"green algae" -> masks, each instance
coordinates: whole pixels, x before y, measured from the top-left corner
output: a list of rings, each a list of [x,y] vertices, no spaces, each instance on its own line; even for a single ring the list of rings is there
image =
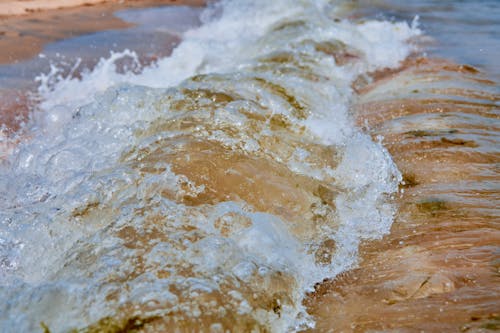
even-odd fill
[[[291,29],[293,29],[302,28],[307,26],[307,22],[303,20],[294,20],[292,21],[288,21],[280,23],[276,25],[272,28],[272,31],[275,32]]]
[[[50,333],[50,330],[47,324],[44,324],[46,323],[42,321],[41,323],[40,321],[40,325],[43,331],[43,333]]]
[[[261,63],[285,64],[299,65],[299,61],[294,53],[290,52],[277,52],[265,56],[258,59]]]
[[[324,53],[330,55],[334,55],[339,52],[344,51],[348,48],[346,44],[339,40],[335,40],[333,41],[326,41],[315,43],[315,50],[318,52]]]
[[[441,139],[441,143],[448,145],[462,146],[471,148],[475,148],[479,146],[475,141],[471,140],[465,140],[458,138],[454,139],[450,139],[443,137]]]

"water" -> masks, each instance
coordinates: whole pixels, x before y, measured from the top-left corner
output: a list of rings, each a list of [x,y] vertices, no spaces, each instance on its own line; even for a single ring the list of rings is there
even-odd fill
[[[94,67],[100,58],[108,58],[110,51],[120,52],[126,49],[140,50],[141,61],[143,65],[160,58],[168,56],[171,52],[172,48],[178,44],[181,35],[185,30],[199,25],[200,8],[179,6],[169,6],[152,9],[134,10],[124,10],[114,14],[135,26],[125,29],[103,31],[63,40],[48,44],[37,57],[12,64],[6,64],[0,65],[0,88],[17,89],[36,88],[33,78],[40,73],[47,71],[51,64],[55,64],[67,74],[71,69],[75,72]]]
[[[171,328],[212,331],[234,330],[295,331],[315,327],[315,322],[302,303],[315,284],[356,266],[362,241],[378,239],[389,232],[396,212],[395,202],[402,176],[382,142],[383,138],[363,132],[352,113],[352,106],[360,101],[352,86],[369,72],[396,67],[417,48],[411,43],[422,34],[416,23],[367,20],[354,21],[343,18],[350,13],[342,6],[324,1],[260,1],[224,1],[211,5],[201,13],[191,12],[194,28],[181,28],[182,41],[170,55],[145,68],[136,52],[125,50],[100,60],[93,70],[70,74],[54,64],[50,72],[38,76],[38,103],[25,133],[0,170],[0,253],[1,298],[9,301],[0,305],[1,331],[37,331],[42,323],[57,333],[75,329],[86,331],[147,326],[156,331]],[[121,12],[123,18],[141,22],[143,12]],[[361,100],[370,103],[370,93]]]
[[[398,210],[389,234],[381,240],[361,244],[359,266],[319,285],[307,299],[308,312],[315,316],[317,325],[313,331],[398,332],[481,332],[499,329],[499,230],[498,189],[500,185],[498,176],[500,91],[494,79],[497,61],[489,61],[498,51],[498,37],[481,33],[485,27],[482,23],[498,17],[498,2],[440,1],[417,1],[402,5],[391,1],[394,7],[382,7],[407,18],[421,13],[420,28],[427,32],[433,28],[432,37],[440,40],[432,46],[431,58],[415,56],[407,60],[399,70],[378,72],[372,75],[373,81],[362,82],[358,88],[359,96],[352,111],[358,121],[373,137],[384,136],[382,143],[388,150],[403,176],[402,192],[398,202]],[[450,11],[442,15],[442,22],[450,18],[460,18],[451,25],[429,24],[428,17],[446,5]],[[469,45],[473,44],[487,46],[485,55]],[[436,55],[458,60],[458,64],[452,61],[435,59]],[[448,36],[446,32],[452,30],[461,31],[456,36]],[[371,6],[365,13],[379,17]],[[477,7],[474,14],[469,13],[469,7]],[[491,5],[479,10],[477,4]],[[461,46],[449,42],[462,40]],[[427,11],[417,10],[425,4]],[[465,54],[467,63],[461,64]],[[408,7],[417,9],[412,14]]]
[[[471,0],[451,1],[423,0],[407,2],[383,0],[375,1],[360,1],[364,4],[360,13],[369,17],[374,17],[397,20],[410,20],[418,14],[420,21],[420,27],[429,38],[426,44],[425,51],[430,55],[451,59],[459,63],[474,66],[488,73],[491,78],[500,79],[500,66],[497,59],[500,52],[500,39],[497,32],[500,28],[500,23],[498,19],[500,15],[500,2],[493,0]]]

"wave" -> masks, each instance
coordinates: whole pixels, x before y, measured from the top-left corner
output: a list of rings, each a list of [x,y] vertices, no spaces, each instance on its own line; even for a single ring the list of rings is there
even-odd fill
[[[64,76],[55,65],[49,74],[39,75],[39,110],[34,112],[29,139],[20,144],[1,168],[0,186],[5,189],[0,195],[0,295],[9,301],[0,305],[1,331],[35,331],[40,324],[62,332],[74,329],[89,331],[130,325],[199,330],[246,330],[295,331],[315,326],[302,304],[305,294],[324,278],[331,278],[356,265],[360,241],[379,238],[389,231],[395,211],[392,201],[402,177],[385,148],[357,127],[349,109],[357,97],[352,84],[373,70],[396,67],[415,49],[408,41],[421,33],[415,25],[377,21],[354,22],[344,18],[341,7],[326,1],[279,1],[221,1],[208,6],[201,15],[202,26],[184,33],[181,42],[172,55],[138,71],[137,54],[128,50],[101,60],[93,70],[81,73],[80,77]]]

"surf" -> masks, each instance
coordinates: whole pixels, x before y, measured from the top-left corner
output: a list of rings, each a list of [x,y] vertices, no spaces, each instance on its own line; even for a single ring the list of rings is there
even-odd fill
[[[180,43],[170,55],[144,67],[134,51],[118,52],[100,60],[94,68],[75,76],[56,67],[38,77],[37,108],[33,113],[28,132],[3,163],[1,170],[1,257],[2,298],[10,300],[0,306],[2,331],[36,331],[41,323],[52,330],[64,332],[73,329],[90,331],[127,327],[188,330],[297,331],[315,327],[315,322],[304,306],[306,295],[325,279],[331,279],[356,266],[361,242],[380,238],[389,232],[396,213],[395,200],[403,177],[379,138],[363,130],[351,112],[359,97],[355,87],[360,79],[370,80],[369,72],[397,67],[417,48],[411,41],[421,34],[417,23],[347,20],[341,6],[325,1],[219,1],[208,6],[200,15],[201,26],[184,32]]]

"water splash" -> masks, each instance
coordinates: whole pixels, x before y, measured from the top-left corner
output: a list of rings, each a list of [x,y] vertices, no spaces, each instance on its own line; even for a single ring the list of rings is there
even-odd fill
[[[406,41],[420,32],[406,24],[369,21],[360,24],[339,18],[336,6],[320,1],[282,1],[220,1],[205,10],[202,27],[186,32],[183,40],[170,56],[138,72],[116,72],[116,62],[124,57],[137,59],[134,52],[115,53],[79,78],[61,76],[56,68],[40,78],[41,111],[33,121],[32,139],[18,147],[1,173],[0,221],[2,298],[10,300],[0,307],[3,331],[15,329],[35,330],[41,320],[56,331],[127,323],[134,317],[158,329],[165,325],[202,329],[217,327],[280,331],[298,330],[315,325],[302,306],[303,294],[324,278],[332,277],[355,264],[360,240],[379,237],[389,230],[394,210],[389,201],[402,178],[385,149],[355,126],[348,109],[355,96],[351,86],[355,79],[368,71],[398,65],[413,49]]]

